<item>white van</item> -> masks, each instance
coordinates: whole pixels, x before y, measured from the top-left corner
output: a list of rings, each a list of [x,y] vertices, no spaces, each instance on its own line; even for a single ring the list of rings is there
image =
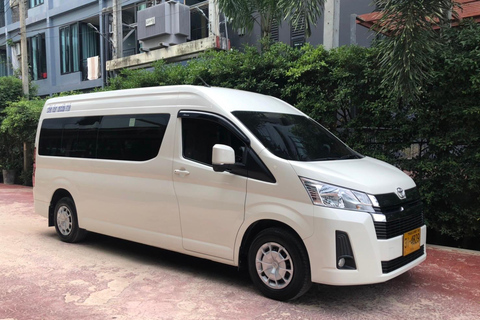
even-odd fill
[[[415,183],[406,174],[389,164],[358,154],[317,123],[290,105],[273,97],[231,89],[190,86],[171,86],[96,93],[49,99],[42,112],[36,136],[36,166],[34,194],[36,212],[47,218],[49,226],[54,226],[61,240],[73,243],[82,239],[87,230],[142,243],[248,269],[253,282],[264,295],[277,300],[293,299],[305,293],[313,282],[334,285],[356,285],[384,282],[401,274],[424,261],[426,233],[421,202]]]

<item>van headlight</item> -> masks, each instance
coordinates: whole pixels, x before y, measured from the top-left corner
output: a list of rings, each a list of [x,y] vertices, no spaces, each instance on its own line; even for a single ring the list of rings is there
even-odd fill
[[[365,193],[344,188],[328,184],[318,181],[300,177],[300,178],[308,193],[314,205],[353,210],[364,211],[374,213],[375,211],[373,207],[379,207],[378,202],[374,195],[369,195]]]

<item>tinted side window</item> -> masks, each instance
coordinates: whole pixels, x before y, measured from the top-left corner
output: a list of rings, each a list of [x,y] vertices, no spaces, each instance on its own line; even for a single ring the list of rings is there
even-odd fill
[[[106,116],[102,121],[98,136],[98,146],[97,148],[98,158],[103,159],[142,161],[148,160],[157,156],[169,119],[169,115],[161,114],[153,115],[130,115]]]
[[[42,124],[40,136],[39,147],[38,147],[40,155],[57,156],[65,156],[65,150],[62,150],[62,137],[64,124],[63,121],[65,119],[45,119]]]
[[[119,160],[142,161],[152,159],[158,154],[170,115],[166,114],[149,114],[145,115],[135,115],[78,117],[51,119],[45,119],[42,124],[40,135],[39,150],[39,155],[52,156]]]
[[[79,117],[52,119],[47,119],[43,121],[41,129],[39,151],[39,155],[91,158],[96,158],[96,141],[98,128],[102,117],[96,116],[94,117]]]
[[[236,163],[242,163],[245,149],[245,144],[230,131],[218,123],[202,119],[198,119],[182,118],[183,157],[206,164],[211,165],[212,155],[212,149],[215,144],[222,144],[230,146],[235,150]]]
[[[64,127],[62,143],[65,152],[65,156],[69,157],[84,158],[96,158],[96,142],[99,125],[102,118],[100,117],[83,117],[70,123],[67,122]]]

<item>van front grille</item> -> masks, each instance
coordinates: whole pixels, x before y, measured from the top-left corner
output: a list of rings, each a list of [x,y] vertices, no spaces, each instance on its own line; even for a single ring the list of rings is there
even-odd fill
[[[420,227],[424,225],[424,216],[422,210],[422,205],[420,201],[416,205],[404,210],[405,215],[402,216],[395,219],[389,218],[388,214],[386,214],[387,218],[387,222],[374,222],[375,229],[376,231],[377,239],[389,239],[403,234],[416,228]]]
[[[376,213],[385,215],[386,221],[382,222],[374,221],[374,226],[376,231],[377,239],[388,239],[396,237],[414,229],[424,225],[423,205],[421,201],[417,188],[413,188],[405,191],[406,197],[405,199],[401,199],[394,193],[375,195],[381,207],[375,209]]]

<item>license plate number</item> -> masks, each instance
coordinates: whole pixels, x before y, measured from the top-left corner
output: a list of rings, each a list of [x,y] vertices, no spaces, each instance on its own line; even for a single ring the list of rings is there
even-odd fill
[[[420,228],[418,228],[403,234],[403,256],[405,256],[419,249],[420,249],[420,239],[421,235]]]

